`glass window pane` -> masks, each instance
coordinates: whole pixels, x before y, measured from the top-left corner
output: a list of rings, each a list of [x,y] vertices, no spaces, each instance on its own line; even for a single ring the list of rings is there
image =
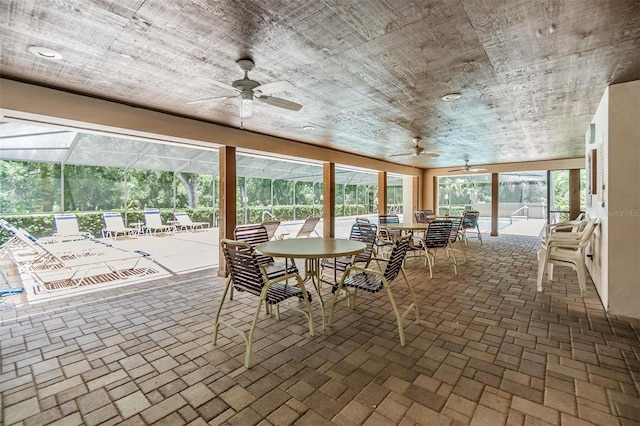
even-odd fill
[[[268,157],[238,153],[237,158],[237,219],[237,224],[260,223],[263,219],[276,218],[282,222],[277,234],[285,233],[289,234],[297,232],[297,227],[302,225],[305,218],[311,215],[322,215],[322,191],[323,169],[321,165],[300,161],[275,159]]]
[[[398,214],[402,219],[403,211],[403,177],[400,175],[391,174],[387,173],[387,213],[392,214]]]
[[[481,232],[489,232],[491,228],[491,175],[487,174],[473,174],[475,175],[454,176],[440,177],[438,180],[438,204],[436,214],[440,216],[444,216],[448,215],[457,216],[462,215],[465,210],[476,210],[480,212],[479,224]]]
[[[499,173],[499,225],[500,233],[504,234],[538,236],[547,222],[546,215],[547,205],[547,171],[527,171],[525,172]]]

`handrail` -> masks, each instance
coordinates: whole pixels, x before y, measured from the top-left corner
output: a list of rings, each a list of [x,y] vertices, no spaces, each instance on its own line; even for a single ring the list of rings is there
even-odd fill
[[[525,218],[529,221],[529,206],[525,205],[513,212],[510,216],[510,224],[513,224],[513,218]],[[523,215],[518,215],[515,213],[520,213],[518,212],[523,211],[527,214]]]
[[[271,219],[276,219],[276,217],[270,212],[265,210],[265,211],[262,212],[262,222],[266,221],[265,220],[266,215],[267,216]]]

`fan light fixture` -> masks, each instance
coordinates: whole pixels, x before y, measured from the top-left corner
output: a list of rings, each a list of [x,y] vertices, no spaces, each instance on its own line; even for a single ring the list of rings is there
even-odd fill
[[[459,93],[455,92],[453,93],[449,93],[444,95],[441,99],[447,101],[451,101],[459,99],[462,95]]]
[[[240,115],[241,118],[247,118],[251,116],[253,111],[253,97],[251,92],[241,92]]]
[[[28,49],[29,52],[38,57],[49,60],[58,60],[62,59],[62,55],[54,50],[45,47],[37,46],[30,46]]]

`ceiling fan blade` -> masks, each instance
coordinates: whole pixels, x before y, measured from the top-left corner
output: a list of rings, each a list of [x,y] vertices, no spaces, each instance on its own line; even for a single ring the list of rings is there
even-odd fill
[[[435,158],[440,156],[440,154],[436,152],[430,151],[422,151],[421,154],[431,158]]]
[[[261,96],[255,98],[270,105],[289,110],[295,111],[299,111],[302,107],[302,105],[284,99],[267,96]]]
[[[464,171],[467,169],[461,168],[457,169],[448,170],[448,172],[453,172]]]
[[[236,94],[236,95],[225,96],[210,98],[199,100],[187,102],[187,104],[191,105],[203,103],[210,102],[220,101],[236,97],[240,94]]]
[[[241,91],[233,86],[226,83],[214,80],[206,80],[221,88],[234,92],[240,93]]]
[[[390,157],[405,156],[412,155],[413,157],[414,153],[412,152],[406,152],[408,153],[404,153],[392,154],[388,156]]]
[[[487,169],[480,168],[470,168],[466,171],[473,172],[487,171],[485,170]]]
[[[259,96],[264,96],[276,93],[289,91],[295,88],[293,84],[287,81],[283,80],[284,81],[277,81],[269,83],[259,85],[253,89],[254,93]]]

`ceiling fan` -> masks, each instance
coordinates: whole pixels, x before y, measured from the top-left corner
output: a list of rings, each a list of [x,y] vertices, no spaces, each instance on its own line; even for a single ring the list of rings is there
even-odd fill
[[[188,102],[186,103],[191,105],[240,97],[240,118],[247,118],[251,116],[253,111],[253,100],[256,99],[267,104],[288,110],[297,111],[301,109],[302,105],[294,102],[279,98],[270,96],[269,94],[287,91],[295,88],[292,84],[285,80],[262,84],[248,77],[248,73],[254,69],[254,62],[250,59],[241,59],[236,62],[241,71],[244,72],[244,77],[229,84],[213,80],[212,82],[219,87],[233,92],[233,94],[226,96],[222,96]]]
[[[469,160],[465,160],[465,165],[461,168],[458,169],[448,170],[448,172],[456,172],[460,171],[469,172],[477,172],[484,171],[487,169],[480,168],[476,168],[472,166],[469,165]]]
[[[410,152],[394,154],[390,155],[390,157],[401,156],[411,155],[415,156],[424,155],[433,158],[440,156],[438,153],[431,151],[426,151],[424,147],[420,146],[421,138],[419,137],[413,137],[414,146],[410,148]]]

